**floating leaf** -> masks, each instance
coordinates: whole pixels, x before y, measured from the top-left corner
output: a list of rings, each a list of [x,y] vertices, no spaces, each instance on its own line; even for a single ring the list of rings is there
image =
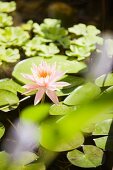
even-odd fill
[[[16,92],[20,92],[20,93],[24,92],[24,90],[21,86],[11,79],[7,79],[9,78],[5,79],[1,79],[0,82],[0,89],[7,90],[12,92],[16,94],[18,93]]]
[[[55,105],[55,104],[51,106],[49,111],[50,115],[65,115],[70,113],[71,112],[76,110],[76,107],[70,107],[65,105],[61,103],[57,105]]]
[[[7,111],[8,111],[17,107],[19,103],[19,99],[18,99],[17,95],[16,95],[10,91],[4,90],[0,90],[0,110]]]
[[[94,139],[93,139],[97,147],[98,147],[104,150],[105,151],[113,151],[113,136],[103,136],[105,137],[101,137]]]
[[[87,102],[93,99],[101,93],[99,92],[101,92],[99,87],[94,84],[89,82],[89,83],[84,84],[84,85],[78,87],[64,100],[64,104],[71,105],[76,105]]]
[[[67,75],[65,75],[63,79],[62,80],[62,81],[67,82],[70,84],[69,86],[65,87],[64,88],[57,91],[57,95],[60,96],[65,96],[70,94],[75,88],[76,87],[84,83],[85,80],[83,78],[75,76]]]
[[[79,151],[80,150],[76,150],[76,149],[72,151],[68,152],[67,157],[70,162],[74,165],[85,168],[92,168],[97,167],[101,165],[102,165],[103,157],[103,151],[95,146],[91,145],[84,145],[83,148],[84,153]]]
[[[65,71],[67,73],[76,73],[85,68],[87,66],[84,63],[75,61],[70,61],[66,60],[65,56],[59,56],[61,55],[50,58],[46,59],[41,57],[35,57],[28,59],[22,61],[17,64],[14,69],[13,73],[12,73],[15,78],[21,82],[27,84],[25,83],[29,83],[27,82],[29,81],[24,78],[23,77],[21,73],[24,73],[31,74],[31,69],[29,68],[31,68],[33,63],[36,63],[34,64],[39,65],[41,63],[42,59],[46,61],[48,63],[52,64],[56,62],[57,68],[58,70]]]
[[[111,127],[112,127],[112,123],[113,119],[108,119],[97,123],[95,126],[93,133],[93,135],[107,135],[110,134],[108,135],[113,134],[113,131]]]
[[[112,86],[113,84],[113,74],[111,73],[107,73],[109,74],[104,74],[96,79],[95,83],[100,87],[107,86]]]

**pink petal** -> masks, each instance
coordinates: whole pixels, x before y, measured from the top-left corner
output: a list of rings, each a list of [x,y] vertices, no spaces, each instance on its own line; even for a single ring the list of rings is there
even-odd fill
[[[56,81],[63,77],[65,73],[66,72],[60,72],[56,71],[55,73],[54,71],[50,78],[51,81]]]
[[[59,102],[58,98],[55,92],[56,91],[47,90],[46,93],[49,98],[54,102],[52,103],[58,104]]]
[[[69,84],[71,83],[64,82],[60,81],[62,82],[56,82],[56,87],[61,88],[63,87],[71,85]]]
[[[34,64],[33,64],[31,69],[33,76],[36,82],[38,75],[38,67]]]
[[[40,87],[36,84],[27,84],[22,87],[28,90],[22,94],[25,94],[29,93],[38,89]]]
[[[33,76],[28,74],[21,73],[22,76],[26,79],[33,81],[35,81]]]
[[[34,102],[34,105],[38,104],[43,97],[44,93],[45,93],[45,89],[43,88],[39,88],[38,92],[36,94]]]

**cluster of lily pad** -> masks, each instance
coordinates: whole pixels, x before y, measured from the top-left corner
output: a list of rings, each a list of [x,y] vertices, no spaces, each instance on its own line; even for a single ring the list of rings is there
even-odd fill
[[[56,154],[56,152],[61,152],[66,151],[68,161],[73,165],[85,168],[101,166],[104,161],[103,156],[105,151],[113,151],[112,141],[113,143],[112,133],[109,133],[112,124],[113,114],[112,115],[113,101],[112,97],[113,89],[113,74],[111,73],[103,75],[92,82],[86,80],[81,72],[84,73],[88,68],[86,60],[91,57],[92,52],[97,52],[97,44],[102,46],[104,40],[99,36],[100,32],[94,25],[77,24],[67,29],[61,26],[61,20],[46,18],[41,24],[35,23],[31,20],[19,26],[14,26],[12,16],[8,15],[16,9],[16,2],[0,2],[0,66],[1,68],[0,73],[7,72],[5,65],[12,67],[12,72],[3,78],[0,79],[0,108],[1,114],[9,112],[9,114],[14,110],[20,115],[19,118],[22,121],[28,121],[35,124],[40,128],[40,144],[36,144],[42,152],[37,153],[29,152],[24,152],[22,158],[17,165],[15,162],[9,165],[8,158],[12,160],[12,155],[7,154],[4,152],[0,152],[0,160],[2,169],[4,170],[9,168],[10,170],[17,169],[33,170],[37,168],[44,170],[46,169],[47,159],[43,159],[43,155],[49,155],[53,154],[53,158]],[[51,104],[40,104],[36,106],[31,106],[25,109],[20,112],[21,103],[31,98],[33,94],[23,96],[24,89],[21,87],[29,82],[21,74],[31,74],[31,69],[33,62],[38,66],[42,60],[43,60],[50,64],[56,63],[57,69],[67,73],[61,80],[68,83],[71,84],[56,92],[60,100],[59,105]],[[113,52],[112,48],[113,40],[108,40],[108,54],[112,59]],[[0,130],[0,137],[4,136],[5,128],[1,123]],[[88,135],[95,145],[85,143],[85,139]],[[13,63],[13,66],[9,65]],[[82,147],[83,153],[81,150]],[[28,107],[29,103],[27,103]]]

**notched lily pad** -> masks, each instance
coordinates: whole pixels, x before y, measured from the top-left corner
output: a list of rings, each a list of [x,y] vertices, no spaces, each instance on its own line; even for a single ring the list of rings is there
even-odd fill
[[[76,149],[72,151],[68,152],[67,157],[70,162],[74,165],[85,168],[92,168],[97,167],[101,165],[102,165],[103,159],[103,151],[95,146],[91,145],[84,145],[83,148],[84,153]]]

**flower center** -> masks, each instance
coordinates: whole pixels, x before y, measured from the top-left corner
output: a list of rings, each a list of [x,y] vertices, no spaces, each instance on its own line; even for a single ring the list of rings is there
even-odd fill
[[[51,73],[44,70],[39,73],[39,77],[46,78],[48,75],[49,77]]]

